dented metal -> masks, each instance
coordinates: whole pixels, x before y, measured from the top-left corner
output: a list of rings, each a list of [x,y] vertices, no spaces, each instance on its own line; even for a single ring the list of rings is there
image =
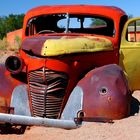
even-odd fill
[[[112,122],[112,120],[117,119],[121,119],[125,117],[129,116],[130,110],[131,94],[128,85],[128,83],[122,70],[120,67],[114,64],[115,65],[110,64],[112,65],[108,65],[97,68],[87,73],[85,77],[79,81],[77,85],[74,89],[70,96],[65,108],[62,114],[62,118],[71,119],[77,118],[80,120],[86,121],[105,122]]]
[[[133,76],[138,76],[139,72],[138,73],[139,62],[135,63],[131,62],[133,58],[138,59],[138,52],[135,50],[136,55],[132,53],[132,57],[126,55],[132,51],[126,49],[121,39],[121,35],[124,24],[127,20],[127,16],[125,12],[119,8],[105,6],[85,5],[70,5],[62,6],[43,6],[35,8],[27,12],[24,19],[22,44],[19,53],[19,60],[20,64],[18,69],[16,63],[11,66],[10,59],[14,60],[13,57],[9,57],[4,65],[0,65],[0,78],[1,82],[0,87],[0,121],[7,123],[25,125],[35,125],[50,126],[70,129],[79,127],[78,122],[85,121],[109,122],[115,119],[120,119],[128,116],[131,98],[129,87],[126,77],[123,70],[127,72],[130,83],[134,81],[138,82],[136,77]],[[100,26],[94,25],[84,28],[84,21],[86,17],[89,18],[103,20],[106,24]],[[75,17],[80,24],[80,28],[71,28],[69,19]],[[67,18],[67,27],[58,27],[56,23],[60,20]],[[134,83],[135,90],[138,86]],[[122,69],[117,65],[121,65]],[[132,76],[131,76],[133,70],[134,71]],[[137,68],[132,66],[138,66]]]
[[[123,72],[121,68],[116,65],[105,65],[107,66],[100,67],[93,70],[88,73],[85,78],[82,79],[78,84],[82,89],[84,94],[83,101],[83,109],[82,109],[85,118],[101,118],[103,121],[103,118],[107,120],[108,119],[112,120],[115,119],[120,119],[128,116],[130,111],[130,107],[131,95],[128,85],[128,83]]]

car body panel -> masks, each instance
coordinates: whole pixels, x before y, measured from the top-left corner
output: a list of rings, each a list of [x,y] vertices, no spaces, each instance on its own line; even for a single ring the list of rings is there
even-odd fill
[[[120,49],[120,60],[119,64],[124,70],[127,74],[131,90],[136,90],[140,89],[140,66],[139,68],[140,64],[139,58],[140,54],[140,42],[130,42],[126,40],[127,29],[129,24],[132,22],[136,21],[136,20],[140,19],[140,18],[135,18],[131,19],[125,24],[122,36],[122,39]]]
[[[60,5],[58,6],[42,6],[34,8],[27,12],[24,19],[23,29],[22,44],[19,50],[19,57],[10,57],[16,69],[16,60],[20,63],[22,62],[20,71],[16,70],[20,73],[11,73],[6,70],[4,66],[1,67],[1,77],[4,81],[0,88],[0,101],[2,100],[1,104],[5,105],[5,98],[8,107],[13,107],[13,115],[15,109],[15,114],[20,115],[25,115],[37,117],[60,119],[62,114],[62,118],[69,118],[74,119],[78,115],[78,111],[83,110],[86,118],[92,118],[97,117],[113,119],[119,119],[128,116],[129,99],[128,96],[129,87],[127,87],[126,80],[122,70],[119,66],[113,64],[119,64],[119,57],[122,56],[119,52],[120,46],[122,29],[127,19],[126,13],[122,10],[115,7],[91,5]],[[62,32],[54,32],[48,28],[46,32],[44,28],[49,27],[47,24],[42,25],[44,19],[53,19],[55,17],[55,22],[54,24],[57,29],[56,23],[59,19],[67,19],[66,26]],[[103,19],[106,21],[106,25],[97,26],[89,25],[85,33],[82,29],[84,28],[83,23],[83,15],[89,17],[93,16],[97,19]],[[98,97],[98,87],[102,83],[107,87],[111,87],[111,98],[107,95]],[[73,28],[73,32],[69,31],[69,19],[76,16],[80,24],[80,27],[76,33],[77,28]],[[75,98],[74,102],[77,104],[71,106],[74,97],[79,98],[77,103]],[[68,115],[69,108],[73,109],[72,115]],[[112,34],[108,36],[108,29],[111,29]],[[53,21],[48,20],[48,24],[53,25]],[[5,67],[10,68],[10,63]],[[74,93],[78,95],[72,96],[70,95]],[[4,85],[8,89],[4,90]],[[20,101],[20,106],[16,106]],[[24,103],[26,107],[22,108]],[[75,93],[77,92],[82,92],[79,94]],[[100,115],[97,114],[98,110]],[[112,24],[109,24],[111,20]],[[96,32],[92,32],[94,29]],[[4,74],[8,72],[8,75]],[[76,90],[72,90],[76,87]]]
[[[42,71],[42,74],[44,68],[44,77],[46,77],[45,73],[46,69],[57,72],[63,72],[68,76],[69,80],[64,98],[62,103],[62,107],[60,112],[60,116],[65,106],[72,91],[80,79],[83,78],[86,73],[90,71],[96,67],[99,67],[105,65],[114,63],[119,64],[119,48],[120,36],[121,32],[119,28],[120,28],[120,21],[123,17],[127,17],[126,13],[122,10],[118,8],[114,7],[105,6],[89,5],[61,5],[59,6],[43,6],[34,8],[27,12],[24,19],[23,30],[22,47],[21,45],[20,53],[22,57],[27,68],[27,73],[37,72]],[[87,15],[105,18],[113,20],[114,27],[113,34],[115,35],[110,36],[99,34],[79,32],[70,32],[66,29],[63,33],[55,32],[46,33],[42,34],[38,33],[32,34],[26,34],[26,29],[33,20],[37,25],[38,22],[36,21],[39,17],[51,15],[56,16],[59,12],[61,18],[62,14],[66,14],[67,20],[70,14],[71,16],[78,15]],[[30,30],[34,30],[35,26],[34,28],[31,23]],[[102,26],[98,26],[97,29],[100,28],[102,29]],[[30,82],[30,78],[28,76],[28,81]],[[99,31],[102,32],[102,30]],[[36,62],[36,64],[33,63]],[[30,84],[29,85],[30,90]]]
[[[96,37],[87,37],[89,36],[83,37],[77,37],[73,38],[65,37],[65,36],[60,39],[58,40],[59,39],[46,40],[42,49],[41,54],[43,56],[55,56],[67,54],[78,53],[86,53],[91,52],[108,51],[113,50],[112,42],[109,40],[104,38]],[[59,47],[60,46],[62,47]]]
[[[3,64],[0,64],[0,78],[1,82],[0,87],[0,112],[3,112],[8,113],[8,109],[10,114],[10,105],[12,93],[13,91],[16,86],[22,84],[23,82],[24,84],[23,79],[25,79],[24,77],[22,80],[21,75],[11,75],[9,71],[8,72]]]

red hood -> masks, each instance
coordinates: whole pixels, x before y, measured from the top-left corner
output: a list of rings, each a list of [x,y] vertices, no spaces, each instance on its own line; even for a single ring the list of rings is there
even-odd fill
[[[41,55],[41,52],[44,42],[49,39],[59,39],[62,37],[60,36],[38,36],[36,37],[26,38],[22,43],[22,50],[31,52],[36,55]]]

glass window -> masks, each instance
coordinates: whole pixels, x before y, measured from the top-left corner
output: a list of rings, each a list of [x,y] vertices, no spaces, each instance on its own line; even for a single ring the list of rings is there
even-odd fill
[[[27,25],[26,33],[27,37],[29,35],[54,33],[61,33],[68,32],[73,33],[96,34],[100,35],[111,36],[113,37],[115,33],[114,30],[114,22],[110,18],[99,16],[89,15],[71,14],[66,13],[64,14],[59,14],[43,15],[30,19]]]
[[[130,23],[129,24],[127,29],[128,33],[127,31],[127,36],[126,37],[127,41],[132,42],[140,42],[140,20],[136,20],[138,21],[134,21]]]

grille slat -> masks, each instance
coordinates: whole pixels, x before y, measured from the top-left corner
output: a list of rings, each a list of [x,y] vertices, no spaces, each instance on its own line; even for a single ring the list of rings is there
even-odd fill
[[[40,93],[30,92],[31,96],[38,96],[38,93],[40,98],[41,96],[44,97],[44,94]],[[44,93],[44,92],[43,91],[43,93]]]
[[[33,106],[35,106],[34,104],[39,104],[37,105],[36,106],[40,107],[39,106],[43,107],[44,105],[45,104],[38,101],[32,100]]]
[[[68,83],[68,77],[65,73],[54,71],[46,68],[43,68],[29,72],[28,77],[29,75],[29,88],[32,105],[33,112],[32,112],[34,116],[44,117],[53,118],[57,118],[59,114],[61,109],[62,103],[65,93],[66,88]]]
[[[41,90],[35,89],[32,88],[31,91],[33,94],[36,94],[36,92],[39,93],[43,95],[44,93],[44,91],[43,91],[40,89]]]
[[[30,82],[31,86],[37,88],[44,88],[45,86],[41,84],[33,82]]]

